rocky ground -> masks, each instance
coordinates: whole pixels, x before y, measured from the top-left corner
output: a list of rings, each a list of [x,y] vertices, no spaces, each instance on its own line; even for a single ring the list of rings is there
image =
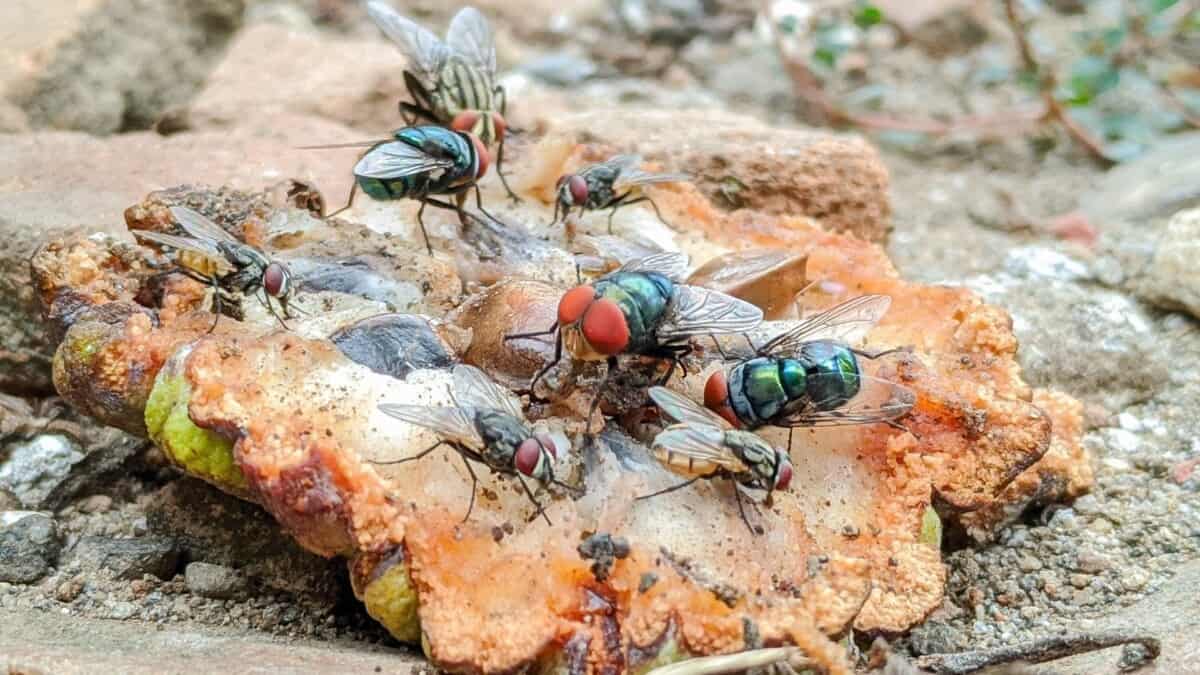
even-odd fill
[[[43,337],[21,310],[30,297],[24,263],[40,236],[78,226],[117,230],[123,209],[154,189],[192,181],[259,189],[288,176],[313,181],[335,202],[350,185],[344,165],[294,146],[368,138],[394,126],[399,58],[373,32],[353,3],[330,0],[164,2],[147,12],[116,0],[97,0],[88,9],[69,2],[11,3],[0,9],[0,24],[45,27],[0,43],[0,83],[0,209],[0,332],[0,604],[0,651],[13,667],[68,673],[104,653],[97,645],[132,643],[164,658],[197,658],[207,671],[222,648],[235,643],[286,670],[312,666],[291,653],[326,654],[344,671],[414,663],[352,599],[341,564],[307,554],[279,531],[262,511],[174,472],[155,450],[120,431],[95,429],[52,402],[32,402],[49,393]],[[1027,380],[1069,392],[1086,402],[1087,447],[1094,453],[1095,489],[1072,503],[1035,507],[984,545],[949,535],[950,592],[942,608],[898,645],[914,655],[984,649],[1068,633],[1118,629],[1147,633],[1165,641],[1158,672],[1200,672],[1189,636],[1200,630],[1194,595],[1200,544],[1200,443],[1200,278],[1193,263],[1200,234],[1200,135],[1174,135],[1139,158],[1105,172],[1060,136],[1049,150],[1021,135],[985,142],[956,138],[916,145],[878,137],[891,177],[893,229],[887,249],[904,277],[967,286],[1012,312]],[[695,3],[611,3],[625,11],[626,31],[617,31],[606,4],[475,3],[497,18],[501,62],[518,66],[508,80],[514,120],[599,105],[731,109],[779,124],[794,124],[790,86],[774,52],[736,9],[708,15]],[[1019,91],[963,87],[953,74],[1005,53],[1007,36],[984,20],[981,33],[949,57],[936,52],[937,39],[905,42],[876,77],[898,85],[900,111],[930,114],[1007,106]],[[1108,672],[1115,668],[1117,653],[1058,661],[1045,672]],[[113,667],[154,673],[160,663],[131,654]],[[435,3],[416,3],[432,24],[441,25],[447,12]],[[657,27],[666,4],[678,5],[665,37]],[[927,25],[956,16],[953,3],[927,3],[944,7]]]

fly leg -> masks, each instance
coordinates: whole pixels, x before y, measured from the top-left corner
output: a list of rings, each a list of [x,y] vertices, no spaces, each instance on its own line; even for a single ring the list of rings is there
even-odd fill
[[[417,215],[418,222],[424,241],[428,255],[432,256],[433,252],[423,220],[423,212],[428,202],[425,200],[421,200],[421,205],[418,210]]]
[[[284,320],[276,311],[268,295],[264,292],[263,301],[269,311],[286,330],[291,330]],[[285,312],[286,314],[286,307]]]
[[[214,332],[221,314],[221,289],[216,278],[217,277],[211,277],[211,282],[213,290],[213,300],[214,320],[208,331],[209,335]]]
[[[505,136],[501,135],[499,139],[497,154],[496,171],[510,199],[512,199],[514,204],[520,202],[521,200],[510,187],[502,169],[503,164],[505,141]],[[506,117],[507,101],[506,93],[502,85],[497,85],[493,91],[493,99],[497,103],[501,117]]]
[[[871,360],[875,360],[884,356],[896,353],[911,353],[913,348],[906,346],[877,351],[874,352],[855,348],[851,348],[851,351],[857,355]]]
[[[462,458],[469,474],[472,480],[471,490],[468,511],[461,522],[466,522],[469,518],[473,510],[478,481],[477,477],[469,460],[465,454],[460,452]]]
[[[415,455],[397,460],[385,461],[372,461],[369,463],[380,465],[393,465],[421,459],[443,445],[450,445],[450,443],[444,440],[439,440],[438,442],[426,449]]]
[[[715,336],[715,334],[710,334],[709,336],[712,341],[718,352],[721,356],[723,361],[729,361],[729,356],[724,350],[718,339]]]
[[[689,373],[683,361],[683,359],[693,353],[694,347],[689,343],[681,346],[664,348],[664,357],[670,359],[670,365],[666,374],[658,384],[663,387],[670,379],[677,367],[681,369],[685,378]]]
[[[616,356],[610,356],[607,360],[605,375],[600,384],[597,388],[588,410],[588,414],[585,420],[585,425],[590,425],[590,422],[599,405],[601,396],[605,387],[607,386],[617,367],[618,363]]]
[[[431,98],[427,88],[409,71],[404,71],[405,86],[414,102],[400,101],[398,105],[400,113],[406,124],[412,126],[417,120],[423,119],[437,125],[439,122],[432,111]]]
[[[537,500],[525,481],[519,474],[517,477],[525,492],[530,501],[535,505],[536,511],[533,517],[536,518],[539,514],[543,517],[548,525],[553,525],[545,512],[544,506],[539,502]]]
[[[641,501],[672,492],[688,487],[697,481],[703,478],[709,478],[716,474],[706,475],[696,476],[686,481],[649,494],[636,497],[635,501]]]
[[[789,457],[791,457],[793,444],[794,427],[788,427],[788,440],[787,453]]]
[[[627,192],[611,200],[606,206],[611,207],[607,220],[608,234],[613,234],[613,224],[612,220],[617,209],[621,206],[632,202],[628,202],[624,201],[631,195],[631,192]]]
[[[537,372],[530,382],[528,393],[532,396],[534,393],[534,388],[537,382],[556,365],[562,360],[562,338],[557,321],[545,331],[539,331],[523,333],[509,334],[504,337],[504,341],[527,338],[546,336],[551,334],[555,335],[555,353],[554,358]]]
[[[752,534],[757,536],[763,534],[762,528],[752,526],[745,513],[741,492],[736,483],[732,486],[735,494],[735,498],[738,508],[740,517]]]
[[[325,216],[325,218],[332,218],[352,207],[358,188],[357,179],[353,184],[346,203],[343,207]]]

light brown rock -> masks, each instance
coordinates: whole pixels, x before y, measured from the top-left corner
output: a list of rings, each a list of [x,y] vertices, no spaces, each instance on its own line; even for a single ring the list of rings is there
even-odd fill
[[[0,4],[0,98],[7,98],[25,111],[31,126],[83,130],[98,134],[150,126],[167,106],[181,102],[193,92],[208,71],[210,62],[241,22],[244,0],[163,0],[156,2],[136,2],[129,0],[10,0]]]
[[[890,229],[890,206],[888,196],[888,173],[876,149],[860,137],[807,129],[775,128],[748,116],[712,111],[669,111],[623,108],[615,110],[548,116],[538,122],[551,132],[596,144],[595,161],[620,152],[636,152],[661,165],[662,170],[689,172],[697,185],[718,206],[732,210],[746,209],[776,215],[806,215],[820,222],[828,231],[852,233],[869,241],[884,242]]]
[[[234,126],[249,118],[268,120],[283,114],[310,114],[344,123],[360,129],[373,131],[375,138],[403,124],[396,104],[404,90],[402,72],[405,60],[397,48],[382,40],[336,38],[275,24],[252,24],[238,34],[222,60],[209,77],[206,85],[190,105],[188,123],[197,128]],[[297,145],[343,142],[353,138],[295,138]],[[369,138],[361,133],[354,138]]]

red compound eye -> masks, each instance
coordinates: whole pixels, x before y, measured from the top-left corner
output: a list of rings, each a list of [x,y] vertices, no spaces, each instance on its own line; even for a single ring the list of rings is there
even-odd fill
[[[267,294],[273,297],[279,297],[285,294],[288,288],[288,274],[284,267],[278,263],[270,263],[264,271],[262,281],[263,287]]]
[[[538,433],[534,436],[541,444],[543,448],[549,452],[551,456],[556,459],[558,458],[557,449],[553,439],[549,434],[543,433]]]
[[[514,457],[514,462],[517,470],[521,473],[527,476],[534,477],[541,459],[541,446],[536,438],[528,438],[519,445]]]
[[[559,324],[564,326],[572,324],[580,319],[595,298],[595,291],[593,287],[584,285],[572,289],[565,294],[560,301],[558,308],[558,318]]]
[[[449,126],[456,131],[467,132],[472,132],[478,123],[481,115],[475,111],[465,111],[458,114],[452,119]]]
[[[569,189],[574,205],[578,206],[584,204],[587,200],[589,192],[587,183],[583,177],[576,175],[572,175],[567,179]]]
[[[471,141],[475,150],[478,163],[476,174],[477,179],[482,178],[486,173],[489,167],[490,161],[490,156],[488,151],[479,138],[473,134],[467,134]]]
[[[594,350],[605,355],[615,355],[624,350],[629,340],[629,329],[624,315],[618,304],[606,297],[594,301],[587,310],[582,323],[582,330],[584,337]]]
[[[790,484],[793,476],[793,470],[790,462],[784,460],[777,472],[774,488],[778,490],[786,490]]]
[[[728,390],[726,377],[723,370],[718,370],[711,375],[705,384],[704,401],[706,407],[719,414],[735,427],[741,427],[728,401]]]
[[[491,115],[493,126],[495,133],[495,139],[498,143],[503,140],[507,131],[507,126],[506,121],[502,115],[497,112],[493,112]]]

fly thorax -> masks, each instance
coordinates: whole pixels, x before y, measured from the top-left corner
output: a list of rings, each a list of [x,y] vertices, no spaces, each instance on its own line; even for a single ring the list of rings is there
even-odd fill
[[[757,414],[745,392],[745,383],[748,370],[758,361],[762,361],[766,359],[756,359],[739,363],[730,370],[727,378],[728,402],[737,418],[746,426],[753,427],[760,426],[764,422]]]
[[[765,440],[753,433],[739,430],[725,431],[725,442],[742,461],[753,475],[755,486],[765,488],[773,484],[773,480],[775,468],[775,450]]]
[[[618,272],[596,283],[597,294],[615,301],[625,316],[630,336],[628,351],[637,353],[658,347],[654,332],[664,316],[675,289],[673,282],[660,274],[633,272]]]
[[[843,405],[859,393],[861,386],[861,374],[857,358],[847,345],[833,341],[816,341],[803,344],[801,350],[800,359],[805,367],[807,380],[807,392],[813,406],[819,410],[833,410]]]
[[[489,465],[502,470],[511,470],[514,455],[521,442],[530,436],[530,432],[523,423],[510,415],[495,410],[482,410],[477,412],[475,422],[477,431],[484,442],[484,447],[481,453]]]
[[[788,397],[781,376],[777,361],[771,358],[760,357],[746,362],[743,367],[741,394],[758,419],[769,420],[779,413],[788,402]]]

